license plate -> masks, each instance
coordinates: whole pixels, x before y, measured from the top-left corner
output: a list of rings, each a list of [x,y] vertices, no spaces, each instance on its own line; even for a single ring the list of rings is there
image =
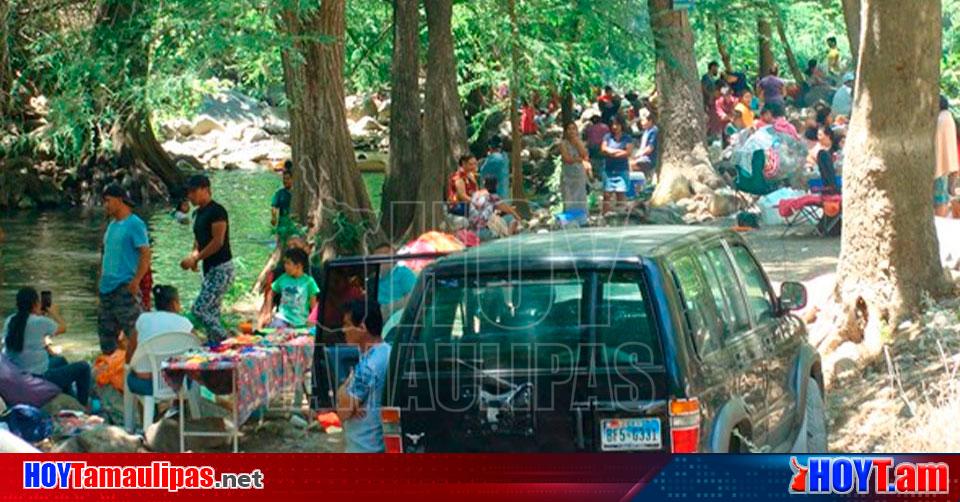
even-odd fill
[[[662,445],[661,434],[661,424],[659,418],[630,418],[628,419],[606,419],[601,421],[601,450],[606,451],[653,450],[660,449]]]

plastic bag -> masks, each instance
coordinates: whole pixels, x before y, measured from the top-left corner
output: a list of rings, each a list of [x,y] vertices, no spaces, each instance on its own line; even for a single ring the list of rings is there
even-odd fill
[[[103,386],[108,384],[112,386],[117,390],[122,392],[124,388],[124,376],[125,350],[118,349],[109,355],[101,355],[97,357],[94,363],[93,373],[97,385]]]

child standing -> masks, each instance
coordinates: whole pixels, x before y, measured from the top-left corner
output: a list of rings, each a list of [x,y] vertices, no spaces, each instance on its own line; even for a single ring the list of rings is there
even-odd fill
[[[270,326],[276,328],[301,328],[308,325],[308,317],[310,313],[316,306],[319,289],[314,279],[304,271],[308,268],[309,258],[306,252],[299,248],[290,248],[284,252],[284,274],[274,281],[272,287],[273,292],[280,295],[278,312]],[[268,312],[272,310],[275,301],[273,295],[268,295],[267,302]]]

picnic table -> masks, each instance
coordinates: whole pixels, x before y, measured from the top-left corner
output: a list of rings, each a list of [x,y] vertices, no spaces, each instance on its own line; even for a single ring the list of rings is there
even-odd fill
[[[257,335],[241,335],[227,339],[217,346],[192,350],[169,359],[163,365],[163,376],[172,389],[179,394],[180,410],[184,410],[183,403],[186,386],[183,381],[187,378],[206,387],[215,394],[231,396],[233,425],[226,433],[202,432],[185,431],[185,413],[179,412],[181,453],[184,450],[185,436],[224,436],[232,439],[234,452],[238,451],[239,429],[258,409],[268,407],[272,399],[283,394],[287,390],[293,390],[298,396],[303,384],[305,372],[313,360],[314,339],[306,330],[276,330]]]

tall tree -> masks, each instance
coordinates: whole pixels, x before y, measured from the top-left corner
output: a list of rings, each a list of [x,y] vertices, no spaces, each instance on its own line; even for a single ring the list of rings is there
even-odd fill
[[[733,72],[733,68],[730,55],[722,36],[720,21],[718,20],[714,20],[715,39],[716,41],[717,49],[721,57],[725,72],[729,73]]]
[[[765,76],[769,74],[775,63],[774,55],[772,49],[772,28],[765,12],[762,12],[758,15],[757,22],[759,55],[758,67],[760,76]]]
[[[511,30],[511,60],[510,93],[511,150],[511,182],[513,203],[516,204],[524,200],[523,173],[521,152],[523,148],[520,118],[518,111],[518,106],[520,102],[520,61],[519,28],[516,10],[516,0],[508,0],[508,14]]]
[[[796,58],[786,34],[784,24],[781,15],[777,12],[774,13],[778,35],[783,46],[789,69],[792,75],[797,83],[803,82],[805,78]]]
[[[417,234],[424,230],[436,228],[445,220],[444,192],[448,175],[454,168],[457,158],[468,151],[466,136],[466,124],[458,94],[457,71],[452,30],[452,0],[424,0],[428,30],[428,47],[426,71],[424,142],[424,165],[420,181],[417,211],[412,227]]]
[[[662,136],[660,178],[651,203],[657,206],[666,204],[689,196],[693,193],[707,193],[725,184],[712,168],[704,142],[706,130],[701,89],[695,62],[693,34],[687,10],[672,10],[672,0],[648,0],[651,28],[653,32],[656,55],[656,84],[661,97],[659,124]]]
[[[117,121],[111,129],[112,143],[120,163],[139,162],[159,177],[171,192],[176,193],[182,189],[184,175],[161,146],[154,133],[145,101],[144,91],[149,74],[150,60],[149,40],[154,14],[149,3],[142,0],[103,0],[97,13],[94,45],[97,50],[110,56],[116,67],[109,69],[118,89],[133,88],[135,95],[118,103],[109,103],[117,108]]]
[[[343,77],[345,17],[345,0],[323,0],[319,4],[306,7],[294,5],[280,13],[280,24],[293,41],[282,53],[285,87],[289,104],[294,175],[294,189],[293,212],[301,221],[314,228],[323,239],[323,253],[353,253],[362,251],[362,239],[347,240],[334,238],[343,217],[354,225],[370,224],[374,218],[370,200],[356,163],[346,118]]]
[[[913,3],[910,16],[904,15],[901,3],[887,0],[863,0],[864,31],[861,35],[855,107],[845,149],[848,163],[844,170],[844,223],[836,295],[841,308],[838,323],[841,337],[864,342],[869,352],[879,351],[881,326],[897,326],[902,319],[920,307],[924,293],[940,294],[946,286],[938,252],[938,242],[933,220],[932,192],[935,160],[935,126],[938,107],[941,43],[941,2],[936,0]]]
[[[859,54],[859,50],[861,35],[861,0],[842,0],[842,5],[845,23],[847,30],[847,34],[850,46],[851,53],[854,57]]]
[[[393,55],[391,78],[390,162],[384,187],[381,211],[381,227],[393,240],[402,237],[413,219],[420,179],[422,158],[421,127],[421,104],[419,88],[419,35],[420,17],[418,0],[393,0],[394,12]]]

